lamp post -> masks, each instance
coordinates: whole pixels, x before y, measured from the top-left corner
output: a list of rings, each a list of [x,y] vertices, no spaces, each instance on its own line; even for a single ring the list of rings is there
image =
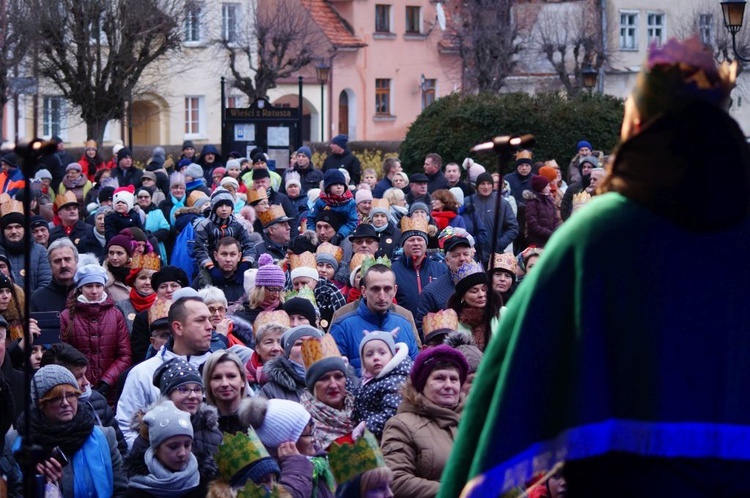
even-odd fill
[[[593,88],[596,86],[598,76],[598,72],[590,65],[586,65],[586,67],[581,71],[584,89],[585,87],[588,91],[591,96]]]
[[[737,59],[745,63],[750,62],[750,59],[743,57],[738,53],[736,43],[736,35],[742,27],[746,2],[745,0],[726,0],[719,3],[721,4],[725,26],[731,35],[733,51]]]
[[[324,111],[324,94],[325,86],[328,81],[331,69],[330,64],[325,63],[325,60],[321,60],[321,61],[316,67],[316,71],[317,79],[321,86],[321,102],[320,106],[321,124],[321,142],[324,142],[324,132],[325,128]]]

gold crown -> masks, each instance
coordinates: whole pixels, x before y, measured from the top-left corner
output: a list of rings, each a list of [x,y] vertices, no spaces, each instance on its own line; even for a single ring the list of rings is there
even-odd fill
[[[248,204],[265,199],[269,199],[267,193],[265,189],[248,189],[247,194],[247,202]]]
[[[139,253],[134,254],[131,260],[131,269],[138,269],[142,270],[145,269],[159,271],[161,266],[161,261],[157,253],[152,252],[144,255]]]
[[[552,160],[545,161],[545,166],[551,167],[559,170],[560,168],[558,164],[555,159],[550,159]]]
[[[282,206],[278,205],[271,205],[267,211],[258,214],[258,217],[265,228],[277,220],[286,217],[286,214]]]
[[[361,270],[361,275],[364,276],[365,274],[372,266],[380,264],[387,266],[389,268],[391,268],[391,262],[387,256],[383,256],[376,259],[375,258],[367,259],[362,263]]]
[[[224,433],[222,442],[220,443],[216,457],[216,463],[221,477],[225,480],[229,481],[238,473],[251,464],[265,458],[271,458],[268,452],[252,427],[248,427],[246,432],[239,432],[233,435],[228,433]]]
[[[357,253],[352,256],[349,267],[352,273],[357,267],[361,267],[366,259],[375,259],[373,255],[367,254]]]
[[[416,219],[407,216],[401,217],[401,229],[402,233],[409,231],[417,231],[425,233],[428,233],[428,223],[427,219],[418,218]]]
[[[304,337],[301,352],[306,370],[314,363],[323,359],[336,357],[341,358],[340,352],[332,336],[326,333],[322,338],[314,337]]]
[[[515,160],[524,159],[532,160],[532,152],[529,150],[520,150],[516,153]]]
[[[198,200],[204,197],[208,197],[205,193],[199,190],[195,190],[189,194],[186,200],[186,206],[189,207],[193,207]]]
[[[423,332],[425,336],[434,331],[442,329],[458,330],[459,321],[457,313],[452,309],[448,308],[448,309],[441,310],[435,313],[428,313],[423,319]]]
[[[24,211],[22,202],[15,200],[10,200],[0,205],[0,217],[3,217],[9,214],[13,214],[14,213],[23,215]]]
[[[258,314],[253,324],[253,329],[257,337],[257,331],[262,327],[267,324],[273,323],[278,324],[286,328],[290,328],[290,320],[288,314],[282,310],[278,310],[274,311],[264,311]]]
[[[380,208],[385,210],[388,211],[390,210],[390,204],[386,199],[378,198],[374,198],[372,201],[371,206],[371,210],[376,208]]]
[[[343,249],[340,247],[326,242],[319,244],[315,254],[329,254],[333,256],[339,264],[343,260]]]
[[[157,297],[153,304],[148,311],[148,320],[150,324],[159,319],[167,317],[170,308],[172,304],[172,300],[163,299]]]
[[[287,291],[285,294],[285,300],[287,301],[295,297],[306,299],[310,301],[316,309],[318,307],[314,293],[311,289],[304,285],[299,291]]]
[[[493,261],[492,270],[499,269],[505,270],[510,272],[515,276],[517,272],[517,261],[516,257],[512,254],[508,253],[494,253]]]
[[[75,194],[69,190],[64,193],[56,196],[55,202],[55,206],[59,209],[67,205],[72,204],[79,204]]]
[[[316,259],[314,254],[308,251],[306,251],[299,255],[293,254],[289,257],[290,268],[292,270],[302,267],[307,267],[317,269],[317,264]]]
[[[370,432],[367,429],[362,437],[358,438],[355,443],[343,443],[333,442],[329,448],[329,461],[333,475],[338,483],[343,483],[353,478],[358,475],[373,469],[386,466],[383,455],[381,451],[376,437]]]

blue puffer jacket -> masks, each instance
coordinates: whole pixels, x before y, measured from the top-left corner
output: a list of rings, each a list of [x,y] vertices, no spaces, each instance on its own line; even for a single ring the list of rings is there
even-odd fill
[[[346,218],[346,222],[339,228],[337,232],[342,239],[348,237],[356,228],[358,223],[358,219],[355,200],[353,199],[341,205],[335,206],[328,206],[323,200],[319,199],[314,203],[313,207],[310,211],[307,220],[307,229],[315,231],[316,217],[321,211],[330,210],[335,212]]]
[[[349,362],[356,370],[358,376],[360,375],[361,363],[359,352],[359,347],[364,331],[390,331],[398,327],[399,331],[395,339],[396,342],[402,342],[407,344],[410,358],[415,359],[419,351],[411,325],[406,319],[390,311],[383,314],[375,314],[368,307],[363,297],[356,311],[345,314],[334,322],[330,328],[330,334],[335,340],[341,354],[347,357]]]
[[[398,304],[410,310],[416,310],[418,306],[421,293],[429,284],[448,272],[447,266],[435,256],[429,255],[423,260],[421,266],[416,270],[413,261],[404,255],[400,255],[392,264],[392,269],[396,276],[396,282],[398,286],[396,297]]]

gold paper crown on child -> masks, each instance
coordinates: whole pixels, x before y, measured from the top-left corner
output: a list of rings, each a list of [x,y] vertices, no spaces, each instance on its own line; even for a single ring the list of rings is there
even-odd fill
[[[167,318],[170,307],[171,309],[172,302],[171,300],[163,299],[158,297],[148,311],[148,320],[150,324],[159,319],[163,318]]]
[[[309,300],[313,305],[313,306],[317,308],[317,304],[315,296],[313,291],[306,286],[304,286],[298,291],[291,290],[285,293],[285,300],[288,301],[288,300],[296,297]]]
[[[265,189],[248,189],[247,194],[247,204],[269,198]]]
[[[370,259],[375,259],[373,255],[360,253],[357,253],[352,256],[349,266],[351,272],[355,271],[356,268],[361,267],[365,260]]]
[[[59,209],[69,204],[78,204],[78,201],[74,193],[70,191],[66,191],[65,193],[58,195],[55,199],[55,206]]]
[[[447,329],[455,331],[458,330],[459,321],[457,313],[452,309],[448,308],[448,309],[441,310],[435,313],[428,313],[423,319],[423,332],[425,336],[434,331],[443,329]]]
[[[362,437],[357,439],[355,443],[345,443],[341,444],[337,442],[332,443],[329,449],[329,461],[333,475],[338,483],[343,483],[355,477],[360,474],[379,467],[385,467],[386,465],[376,437],[367,429]]]
[[[23,207],[23,203],[19,201],[11,199],[4,203],[0,204],[0,217],[3,217],[9,214],[13,214],[14,213],[23,215],[24,212]]]
[[[327,242],[322,242],[318,247],[315,254],[329,254],[333,256],[339,264],[343,258],[343,249],[340,247]],[[317,269],[317,263],[316,266]]]
[[[264,311],[259,313],[253,324],[253,330],[256,336],[259,329],[265,325],[273,323],[280,325],[286,328],[290,328],[290,319],[287,313],[282,310],[276,310],[274,311]]]
[[[516,160],[522,159],[526,159],[531,160],[533,156],[531,151],[529,150],[519,150],[516,154],[515,159],[516,157]]]
[[[248,427],[247,432],[239,432],[233,435],[228,433],[224,433],[222,442],[220,443],[216,457],[216,462],[220,475],[224,480],[229,481],[238,473],[244,469],[249,465],[263,458],[269,458],[270,455],[252,427]]]
[[[153,253],[142,254],[138,253],[134,254],[131,260],[131,268],[136,269],[145,269],[159,271],[161,266],[161,261],[157,253],[151,252]]]
[[[340,352],[333,338],[330,334],[326,334],[322,337],[304,337],[301,351],[305,368],[307,369],[316,362],[328,358],[341,358]]]
[[[265,228],[277,220],[286,217],[286,214],[282,206],[278,205],[271,205],[267,211],[258,214],[258,217]]]
[[[410,231],[417,231],[425,233],[428,233],[428,228],[429,224],[427,219],[421,218],[412,219],[411,217],[405,216],[401,218],[401,229],[402,233]]]
[[[371,210],[375,208],[379,208],[388,211],[390,210],[390,204],[387,199],[378,198],[374,198],[372,201],[371,206]]]
[[[307,267],[317,269],[317,264],[316,259],[314,254],[308,251],[306,251],[298,255],[296,254],[292,254],[289,259],[290,267],[291,270],[301,267]]]
[[[361,267],[361,275],[365,276],[365,274],[372,266],[377,265],[384,265],[391,269],[391,262],[387,256],[383,256],[376,258],[369,258],[364,260]]]

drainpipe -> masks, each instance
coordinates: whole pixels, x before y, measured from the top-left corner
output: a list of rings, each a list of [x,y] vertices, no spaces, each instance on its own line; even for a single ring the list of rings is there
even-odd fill
[[[601,16],[601,26],[602,48],[605,57],[608,53],[608,40],[607,36],[608,30],[606,3],[607,0],[600,0]],[[604,93],[604,87],[605,69],[606,61],[599,69],[599,75],[597,81],[597,91],[600,95]]]

